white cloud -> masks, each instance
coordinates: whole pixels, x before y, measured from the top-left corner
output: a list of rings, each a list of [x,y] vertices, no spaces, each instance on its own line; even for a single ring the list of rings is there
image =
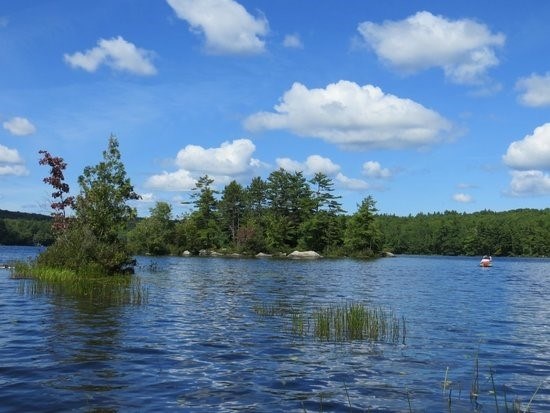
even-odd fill
[[[363,173],[367,176],[373,178],[384,178],[382,179],[390,178],[392,175],[391,171],[387,168],[383,168],[379,162],[373,161],[368,161],[363,164]]]
[[[293,160],[289,158],[277,158],[276,161],[276,165],[280,168],[284,169],[285,171],[292,172],[301,172],[305,171],[306,167],[304,164],[299,162],[300,161]]]
[[[181,169],[174,172],[167,172],[165,171],[161,174],[154,175],[148,178],[145,183],[145,187],[153,189],[168,191],[187,191],[193,189],[195,186],[196,180],[192,177],[190,172],[186,170]]]
[[[209,174],[234,175],[244,174],[250,171],[251,167],[257,165],[259,161],[251,157],[256,148],[252,141],[248,139],[238,139],[231,142],[223,142],[219,148],[206,148],[196,145],[188,145],[183,149],[178,152],[176,159],[176,165],[190,171],[198,171]]]
[[[537,170],[529,170],[527,171],[511,171],[512,179],[510,183],[510,187],[508,194],[512,196],[539,196],[550,195],[550,175]]]
[[[8,175],[21,176],[25,176],[29,174],[29,172],[24,165],[4,165],[0,163],[0,176]]]
[[[370,185],[366,181],[354,178],[350,178],[346,176],[339,172],[336,176],[336,181],[340,183],[343,187],[350,190],[359,191],[370,189]]]
[[[503,161],[510,167],[514,169],[524,170],[533,169],[550,169],[550,123],[547,123],[535,129],[533,134],[525,136],[522,140],[516,141],[510,144],[506,153],[503,157]]]
[[[299,49],[303,48],[303,45],[299,35],[297,34],[289,34],[291,35],[286,35],[283,42],[283,45],[288,48],[297,48]]]
[[[379,88],[371,85],[361,86],[353,82],[341,80],[337,83],[329,84],[325,89],[310,89],[299,83],[294,83],[290,90],[284,93],[279,104],[274,107],[275,112],[260,112],[252,115],[245,120],[245,127],[250,130],[275,129],[287,129],[301,136],[316,137],[349,149],[385,148],[398,149],[409,147],[420,147],[438,142],[443,134],[451,130],[451,123],[435,112],[409,99],[402,99],[390,94],[386,94]]]
[[[473,199],[471,195],[463,193],[457,193],[452,196],[453,200],[460,203],[469,203],[473,202]]]
[[[12,134],[18,136],[23,136],[32,134],[36,132],[36,128],[28,119],[21,117],[15,117],[7,121],[3,122],[3,128],[7,130]]]
[[[16,149],[11,149],[7,147],[0,144],[0,163],[4,163],[17,164],[24,162],[23,161],[18,152]]]
[[[23,176],[29,174],[29,172],[23,164],[23,160],[16,149],[11,149],[7,147],[0,144],[0,176],[7,175]]]
[[[522,94],[518,97],[521,103],[527,106],[537,107],[550,105],[550,71],[543,76],[539,75],[533,74],[531,76],[519,79],[516,84],[516,89],[522,91]]]
[[[312,155],[307,158],[306,162],[307,170],[312,174],[319,173],[323,173],[330,177],[340,171],[340,166],[334,163],[328,158],[322,157],[318,155]]]
[[[288,171],[301,171],[308,175],[313,175],[316,173],[323,173],[328,176],[333,176],[340,171],[340,166],[336,164],[328,158],[322,157],[319,155],[310,155],[304,163],[299,162],[288,158],[277,158],[276,161],[277,166]]]
[[[141,193],[140,195],[140,199],[136,201],[138,202],[143,203],[151,203],[155,201],[155,197],[153,193]]]
[[[248,139],[238,139],[231,142],[225,142],[216,148],[206,148],[196,145],[188,145],[179,151],[175,160],[175,165],[181,169],[174,172],[164,172],[160,174],[154,175],[147,179],[145,186],[152,189],[171,191],[185,191],[193,189],[198,177],[206,174],[212,177],[217,184],[229,183],[234,177],[247,175],[251,173],[257,168],[265,166],[259,160],[251,158],[256,146]]]
[[[260,37],[267,35],[269,28],[268,23],[264,16],[255,17],[248,13],[242,5],[233,0],[167,0],[168,4],[172,7],[178,17],[188,22],[193,30],[202,33],[205,37],[207,51],[216,54],[255,54],[263,52],[265,48],[265,43]]]
[[[412,73],[434,67],[442,68],[447,78],[456,83],[463,84],[479,84],[485,80],[487,70],[500,62],[495,53],[495,48],[505,45],[505,36],[501,33],[492,34],[487,26],[469,19],[451,20],[422,11],[403,20],[397,21],[386,21],[381,24],[370,22],[359,23],[358,30],[365,40],[373,49],[379,58],[401,71]]]
[[[114,69],[120,71],[125,71],[139,75],[154,75],[157,71],[151,61],[153,52],[138,48],[132,43],[127,41],[120,36],[110,39],[99,39],[98,46],[83,52],[77,52],[71,55],[64,53],[64,60],[71,66],[77,68],[81,68],[89,72],[95,72],[100,65],[105,64]]]

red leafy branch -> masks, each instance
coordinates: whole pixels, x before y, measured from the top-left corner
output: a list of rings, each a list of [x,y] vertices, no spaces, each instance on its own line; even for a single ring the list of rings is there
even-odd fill
[[[55,232],[62,232],[68,227],[68,219],[66,215],[66,209],[74,207],[74,197],[69,195],[69,185],[64,182],[64,171],[68,164],[60,157],[53,157],[48,151],[40,150],[39,153],[43,156],[39,161],[39,165],[46,165],[50,167],[50,175],[44,178],[43,182],[53,187],[51,207],[53,210],[52,214],[53,220],[52,227]]]

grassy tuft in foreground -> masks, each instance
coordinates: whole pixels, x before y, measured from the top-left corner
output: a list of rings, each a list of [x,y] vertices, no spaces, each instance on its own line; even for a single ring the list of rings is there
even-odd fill
[[[301,337],[312,336],[319,340],[341,342],[358,340],[375,341],[383,341],[393,343],[405,343],[406,335],[405,319],[396,317],[393,312],[378,308],[370,308],[360,303],[353,302],[340,305],[332,305],[318,308],[309,315],[290,307],[286,307],[280,303],[275,305],[269,305],[265,304],[253,307],[254,312],[262,317],[273,316],[289,316],[292,324],[291,329],[292,333]]]
[[[115,305],[141,305],[148,303],[148,288],[142,284],[140,278],[132,275],[106,276],[96,269],[90,267],[90,272],[84,276],[65,269],[58,269],[38,266],[33,263],[17,263],[12,273],[12,278],[23,280],[19,287],[20,293],[34,295],[64,295],[91,302],[96,302]]]

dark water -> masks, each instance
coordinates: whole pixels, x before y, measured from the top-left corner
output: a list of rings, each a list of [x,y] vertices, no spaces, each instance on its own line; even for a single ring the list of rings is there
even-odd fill
[[[39,294],[20,288],[25,281],[11,279],[9,270],[0,270],[0,412],[116,411],[265,412],[473,412],[513,411],[513,402],[517,399],[525,410],[532,396],[531,412],[550,412],[550,259],[496,259],[492,268],[479,268],[477,258],[400,257],[369,262],[349,260],[293,261],[264,259],[138,258],[138,275],[150,291],[145,305],[125,305],[86,300],[67,294]],[[309,337],[301,338],[291,333],[288,317],[261,317],[253,309],[266,303],[298,308],[306,312],[323,305],[353,301],[387,308],[406,318],[406,344],[357,342],[332,344]],[[0,263],[35,256],[37,249],[0,247]],[[470,401],[470,389],[476,376],[479,387],[478,400]],[[443,389],[445,377],[450,384]]]

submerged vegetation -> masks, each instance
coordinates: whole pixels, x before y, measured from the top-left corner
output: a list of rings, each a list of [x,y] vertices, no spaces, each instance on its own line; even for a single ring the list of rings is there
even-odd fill
[[[70,270],[56,269],[41,267],[31,263],[16,263],[11,277],[20,280],[19,289],[20,293],[34,296],[39,295],[55,296],[60,295],[64,297],[76,299],[80,301],[105,305],[143,305],[148,303],[149,292],[148,287],[142,284],[139,277],[127,275],[115,277],[98,275],[77,276]]]
[[[397,318],[393,312],[379,308],[370,308],[361,303],[353,302],[339,305],[331,305],[317,308],[308,315],[292,307],[286,307],[280,303],[275,305],[269,305],[265,304],[256,306],[252,310],[261,317],[270,317],[281,316],[290,318],[291,326],[290,330],[293,334],[302,338],[312,337],[321,341],[341,342],[354,341],[378,341],[396,344],[400,342],[405,344],[406,336],[405,317]]]

